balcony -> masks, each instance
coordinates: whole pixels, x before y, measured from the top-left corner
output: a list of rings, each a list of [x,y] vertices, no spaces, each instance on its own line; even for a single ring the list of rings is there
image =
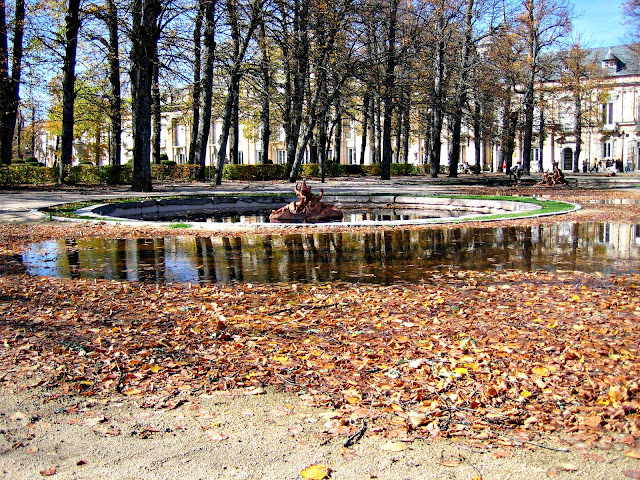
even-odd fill
[[[619,128],[619,126],[617,122],[605,124],[601,127],[601,131],[604,133],[609,134],[618,132]]]

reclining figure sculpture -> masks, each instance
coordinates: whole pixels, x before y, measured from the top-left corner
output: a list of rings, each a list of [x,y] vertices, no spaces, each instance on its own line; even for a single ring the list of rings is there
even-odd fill
[[[277,210],[273,210],[269,218],[272,223],[314,223],[327,222],[341,220],[344,214],[332,204],[320,201],[324,194],[324,190],[320,189],[321,195],[317,196],[311,193],[311,189],[304,180],[301,185],[296,184],[294,190],[299,199],[298,201],[293,201]]]

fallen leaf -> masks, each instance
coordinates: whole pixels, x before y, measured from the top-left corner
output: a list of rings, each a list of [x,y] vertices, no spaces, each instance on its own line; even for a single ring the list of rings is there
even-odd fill
[[[304,431],[304,427],[301,425],[294,425],[290,427],[289,426],[288,431],[292,434],[290,435],[294,436],[298,435]]]
[[[461,465],[461,462],[458,460],[449,460],[445,461],[439,462],[440,465],[446,467],[453,468],[457,467]]]
[[[625,476],[636,480],[640,480],[640,470],[623,470],[622,472]]]
[[[327,466],[314,464],[307,467],[301,471],[301,476],[308,480],[322,480],[330,478],[331,469]]]
[[[564,471],[570,472],[574,472],[579,470],[578,467],[573,464],[569,463],[565,463],[558,465],[559,470]]]
[[[532,369],[532,373],[533,373],[540,376],[546,376],[550,373],[548,368],[544,367],[535,367]]]
[[[398,452],[407,450],[409,447],[407,443],[403,442],[394,442],[390,441],[381,446],[380,449],[385,451]]]
[[[640,451],[638,450],[630,450],[625,453],[625,456],[636,459],[640,459]]]
[[[209,439],[214,442],[219,442],[228,439],[228,436],[220,432],[209,432],[208,435]]]
[[[510,458],[513,454],[513,452],[512,451],[502,450],[497,450],[499,451],[494,452],[492,456],[495,458]]]
[[[32,446],[29,447],[25,449],[25,451],[28,454],[34,454],[38,452],[38,447]]]
[[[10,421],[22,420],[26,418],[26,414],[22,412],[18,411],[8,417]]]
[[[39,473],[43,476],[52,476],[56,474],[57,473],[57,469],[54,467],[40,471]]]

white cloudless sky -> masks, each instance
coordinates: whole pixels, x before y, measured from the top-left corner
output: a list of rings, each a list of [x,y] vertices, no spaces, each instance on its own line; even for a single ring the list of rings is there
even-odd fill
[[[623,23],[624,17],[621,10],[622,0],[573,0],[574,10],[576,17],[574,21],[574,34],[579,33],[582,40],[582,44],[586,47],[603,47],[620,45],[628,43],[625,39],[627,28]]]

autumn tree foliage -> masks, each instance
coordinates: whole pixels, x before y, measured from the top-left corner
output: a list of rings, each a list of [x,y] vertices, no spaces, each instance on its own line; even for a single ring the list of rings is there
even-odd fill
[[[557,42],[571,31],[571,8],[566,0],[522,0],[515,28],[515,33],[519,39],[521,56],[524,60],[522,65],[525,76],[525,82],[523,86],[523,108],[524,112],[523,133],[523,169],[525,174],[529,174],[530,168],[533,134],[536,83],[542,67],[542,54],[553,46],[557,46]]]
[[[560,95],[570,97],[566,103],[572,107],[570,112],[573,118],[573,134],[575,138],[575,148],[573,162],[573,172],[580,172],[579,160],[582,147],[582,132],[585,125],[598,124],[597,116],[606,90],[603,85],[601,67],[589,56],[589,52],[580,45],[580,40],[576,39],[572,46],[561,57],[562,66],[560,76]]]

